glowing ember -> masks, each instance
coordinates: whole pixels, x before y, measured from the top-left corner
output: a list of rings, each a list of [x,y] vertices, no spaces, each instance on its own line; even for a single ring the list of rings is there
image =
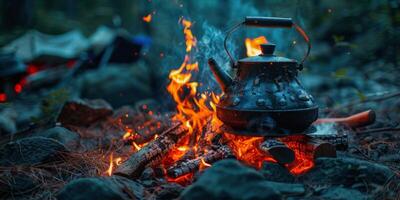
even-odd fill
[[[134,142],[132,142],[132,146],[134,147],[136,151],[138,151],[142,148]]]
[[[0,102],[5,102],[7,99],[7,97],[5,93],[0,93]]]
[[[131,131],[127,131],[123,136],[123,140],[128,140],[132,135]]]
[[[22,91],[22,87],[21,84],[17,84],[14,86],[14,90],[16,93],[20,93]]]
[[[261,167],[263,162],[266,161],[270,161],[275,162],[275,161],[272,157],[268,156],[267,156],[258,148],[260,144],[264,141],[264,137],[259,137],[239,136],[230,134],[226,134],[224,135],[228,140],[228,144],[233,151],[236,157],[240,160],[248,164],[256,167],[259,168]]]
[[[200,160],[199,171],[201,171],[209,167],[211,167],[211,164],[208,163],[203,159]]]
[[[262,44],[266,44],[268,43],[267,39],[263,36],[258,37],[253,39],[247,38],[245,40],[245,44],[247,55],[248,56],[256,56],[262,53],[260,45]]]
[[[142,18],[142,20],[148,23],[150,23],[152,19],[152,15],[150,14],[147,15]]]

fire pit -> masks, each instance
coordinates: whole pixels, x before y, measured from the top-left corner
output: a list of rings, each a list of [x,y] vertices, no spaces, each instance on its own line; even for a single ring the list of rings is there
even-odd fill
[[[312,97],[305,91],[296,78],[297,70],[301,70],[302,65],[310,50],[309,39],[301,28],[293,24],[290,18],[277,18],[247,17],[243,24],[270,27],[289,27],[294,26],[309,44],[308,52],[300,64],[291,59],[272,56],[274,47],[270,44],[256,47],[261,48],[263,55],[242,59],[236,64],[232,61],[239,74],[236,79],[232,79],[216,65],[215,61],[211,59],[209,63],[212,70],[224,93],[220,95],[210,92],[198,93],[197,88],[200,83],[191,81],[191,76],[198,68],[198,63],[192,59],[192,50],[196,48],[197,41],[191,31],[191,22],[185,19],[181,19],[186,40],[186,55],[182,64],[179,68],[171,71],[169,77],[171,81],[167,88],[176,103],[177,114],[173,115],[168,129],[159,134],[149,133],[145,137],[150,139],[137,143],[143,134],[138,135],[136,131],[128,130],[123,139],[133,145],[137,151],[113,170],[113,174],[128,177],[139,177],[146,167],[160,168],[169,181],[184,183],[190,182],[195,172],[208,167],[214,162],[227,158],[236,158],[259,169],[264,161],[270,161],[285,165],[294,174],[301,174],[313,167],[315,158],[322,157],[336,157],[336,148],[346,148],[348,140],[346,131],[331,133],[318,130],[325,123],[338,123],[352,127],[368,124],[374,122],[374,113],[370,110],[348,118],[330,119],[320,119],[314,122],[317,117],[317,108]],[[253,89],[246,90],[254,84],[258,87],[262,87],[268,93],[258,93]],[[285,88],[272,93],[268,92],[271,88]],[[271,103],[264,104],[260,101]]]

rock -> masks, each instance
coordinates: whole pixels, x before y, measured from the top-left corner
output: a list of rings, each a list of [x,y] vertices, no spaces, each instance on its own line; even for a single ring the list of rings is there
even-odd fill
[[[63,123],[62,124],[67,126],[69,125],[78,126],[88,126],[93,123],[97,121],[105,118],[112,115],[113,113],[112,107],[105,101],[101,99],[97,99],[93,100],[79,100],[69,101],[65,103],[56,121]]]
[[[76,133],[69,130],[63,127],[54,127],[38,134],[38,136],[41,136],[49,138],[56,140],[68,148],[68,150],[75,150],[79,145],[80,136]]]
[[[351,189],[347,189],[340,187],[333,187],[327,189],[322,192],[322,195],[318,196],[322,199],[329,200],[344,200],[348,199],[355,200],[361,200],[370,199],[357,190]]]
[[[177,199],[184,188],[180,185],[175,183],[168,183],[170,184],[165,184],[161,186],[160,185],[159,191],[157,191],[155,195],[157,200],[170,199]]]
[[[105,200],[113,199],[114,200],[142,199],[143,199],[143,186],[136,182],[123,177],[116,177],[96,178],[83,178],[74,180],[69,183],[60,190],[56,195],[57,199],[62,200],[84,200],[88,199]]]
[[[151,167],[147,167],[142,173],[140,177],[140,180],[148,180],[153,178],[154,176],[154,171]]]
[[[260,171],[266,179],[266,180],[278,182],[285,182],[289,183],[290,182],[294,182],[295,178],[285,167],[276,163],[270,162],[264,162],[260,170]]]
[[[8,109],[4,109],[1,113],[0,111],[0,136],[14,133],[17,131],[16,123],[17,113],[12,109],[6,108]]]
[[[43,137],[28,137],[16,141],[10,142],[3,146],[0,151],[0,166],[26,165],[31,165],[49,162],[61,159],[58,153],[67,152],[67,148],[56,140]]]
[[[269,200],[281,199],[279,192],[278,192],[269,186],[264,179],[263,175],[252,168],[246,167],[235,160],[227,159],[216,163],[211,167],[205,170],[204,172],[195,183],[185,189],[181,195],[181,199],[271,199]]]
[[[368,183],[380,185],[384,185],[389,178],[394,174],[389,168],[383,165],[353,158],[344,157],[342,158],[321,158],[316,160],[314,168],[310,171],[301,177],[301,179],[307,182],[324,184],[331,185],[341,185],[350,187],[351,185],[359,183]]]
[[[150,68],[143,63],[138,62],[134,65],[109,65],[97,70],[87,72],[80,77],[77,82],[80,87],[81,96],[85,98],[102,98],[111,103],[113,106],[118,107],[125,105],[132,105],[139,100],[144,99],[151,98],[153,94],[152,84]]]
[[[305,193],[305,188],[303,184],[292,184],[284,183],[269,181],[265,181],[262,183],[271,188],[272,188],[282,194],[287,195],[301,195]]]

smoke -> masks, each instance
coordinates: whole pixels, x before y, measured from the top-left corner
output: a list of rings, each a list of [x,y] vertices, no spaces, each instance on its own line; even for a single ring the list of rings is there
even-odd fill
[[[230,61],[225,51],[223,43],[226,35],[226,30],[239,22],[243,21],[246,16],[273,16],[269,10],[262,9],[262,12],[252,3],[244,1],[230,1],[226,6],[226,12],[220,13],[216,15],[212,14],[208,15],[201,14],[217,8],[212,7],[215,3],[204,3],[199,2],[197,6],[193,6],[185,17],[193,22],[193,34],[198,38],[197,49],[191,60],[199,62],[199,72],[191,79],[202,84],[199,89],[200,92],[205,90],[219,92],[219,87],[208,66],[207,60],[213,57],[221,68],[233,76]],[[262,35],[267,37],[268,41],[277,44],[277,54],[287,56],[286,52],[293,52],[293,49],[289,49],[291,43],[293,31],[289,31],[284,29],[275,29],[246,27],[244,26],[228,39],[227,48],[236,61],[245,56],[244,41],[246,37],[254,38]],[[183,38],[179,45],[171,45],[172,48],[167,51],[169,55],[163,60],[163,64],[166,74],[173,68],[179,67],[184,56],[184,43]],[[182,34],[181,29],[177,27],[175,36]]]
[[[334,123],[323,123],[315,126],[316,130],[313,134],[314,135],[336,135],[338,134],[337,125]]]
[[[214,58],[218,64],[222,69],[228,73],[231,73],[230,62],[224,48],[223,42],[224,44],[225,33],[215,27],[211,26],[206,21],[202,26],[202,30],[204,31],[203,35],[198,41],[198,52],[196,55],[195,59],[199,62],[200,66],[200,70],[198,76],[199,81],[207,84],[207,88],[211,89],[215,89],[218,87],[207,64],[207,60],[210,58]],[[232,55],[236,57],[238,48],[236,44],[231,41],[227,41],[227,47],[229,51]]]

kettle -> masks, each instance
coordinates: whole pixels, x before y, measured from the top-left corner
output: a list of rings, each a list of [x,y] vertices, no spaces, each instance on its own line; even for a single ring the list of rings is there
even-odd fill
[[[282,136],[296,134],[306,131],[309,127],[318,117],[318,107],[315,102],[313,97],[306,91],[297,78],[299,72],[303,67],[303,63],[310,53],[311,46],[309,38],[304,31],[289,18],[265,17],[245,17],[244,21],[239,23],[230,29],[228,31],[224,41],[224,47],[227,54],[230,59],[236,75],[232,79],[226,72],[221,69],[213,58],[208,59],[208,63],[211,70],[223,92],[219,102],[216,106],[216,112],[217,118],[223,122],[223,129],[234,134],[256,136]],[[234,60],[226,47],[227,40],[231,33],[243,25],[268,28],[290,28],[294,27],[307,43],[308,47],[307,52],[299,64],[297,60],[274,55],[275,45],[270,43],[261,45],[261,55],[241,59],[237,61]]]

